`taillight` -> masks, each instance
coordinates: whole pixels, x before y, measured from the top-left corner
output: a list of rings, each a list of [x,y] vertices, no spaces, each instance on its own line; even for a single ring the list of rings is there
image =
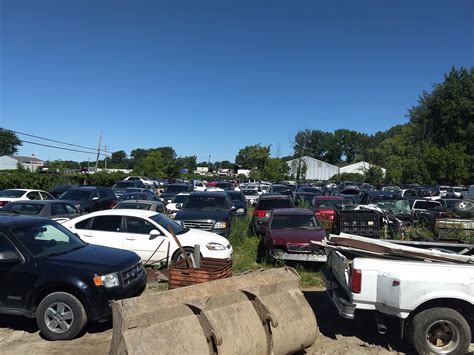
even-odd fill
[[[270,211],[268,210],[255,210],[253,214],[253,216],[258,217],[269,217],[270,215]]]
[[[2,207],[9,203],[11,201],[0,201],[0,206],[2,206]]]
[[[353,269],[352,268],[351,279],[351,289],[353,293],[359,293],[361,292],[361,288],[362,274],[361,270]]]
[[[331,209],[326,209],[328,210],[322,210],[316,211],[315,215],[319,220],[319,218],[333,220],[335,219],[335,210]]]

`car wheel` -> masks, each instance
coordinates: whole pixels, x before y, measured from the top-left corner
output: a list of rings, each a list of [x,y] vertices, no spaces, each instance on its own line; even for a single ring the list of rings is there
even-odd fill
[[[261,263],[265,261],[266,261],[266,255],[265,257],[266,249],[263,238],[262,240],[261,238],[260,240],[257,247],[257,257],[256,259],[257,263]]]
[[[455,213],[464,218],[470,218],[474,217],[474,201],[472,200],[461,200],[454,205],[454,209]]]
[[[84,308],[81,302],[74,296],[65,292],[55,292],[45,297],[40,303],[36,312],[36,321],[42,335],[49,340],[67,340],[72,339],[78,335],[84,328],[87,322],[87,316]]]
[[[433,353],[444,354],[465,354],[470,346],[471,334],[470,328],[466,320],[461,314],[454,310],[449,308],[440,307],[436,308],[427,309],[415,315],[413,319],[413,333],[411,337],[414,346],[418,353],[423,354]]]
[[[190,258],[194,265],[194,248],[190,247],[185,247],[183,248],[188,257]],[[172,260],[174,261],[172,262],[176,262],[185,258],[186,257],[182,254],[180,249],[178,249],[173,256]]]

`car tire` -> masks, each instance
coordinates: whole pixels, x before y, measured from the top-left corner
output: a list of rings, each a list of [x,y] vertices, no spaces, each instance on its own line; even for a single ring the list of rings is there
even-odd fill
[[[262,263],[266,261],[266,255],[265,257],[266,249],[265,244],[263,238],[259,241],[257,248],[257,257],[256,259],[257,263]]]
[[[464,317],[458,312],[450,308],[441,307],[427,309],[415,315],[413,319],[411,339],[415,348],[419,354],[437,353],[454,354],[465,354],[470,346],[471,336],[471,331],[469,325]]]
[[[473,218],[474,216],[474,200],[464,199],[466,200],[461,200],[455,203],[454,208],[454,212],[463,218]]]
[[[84,328],[87,322],[87,315],[83,306],[79,299],[69,293],[63,292],[56,292],[48,295],[41,301],[36,311],[36,320],[42,336],[49,340],[69,340],[75,338]]]
[[[182,254],[180,249],[178,249],[173,256],[172,260],[175,263],[180,260],[184,258]],[[194,248],[190,247],[183,247],[183,248],[192,261],[193,259],[194,261]]]

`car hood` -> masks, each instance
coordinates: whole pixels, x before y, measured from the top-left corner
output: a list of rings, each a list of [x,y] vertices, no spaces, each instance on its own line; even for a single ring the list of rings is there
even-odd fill
[[[180,210],[176,215],[175,219],[180,220],[204,220],[223,221],[229,218],[229,211],[213,211],[191,210]]]
[[[323,229],[319,230],[307,230],[285,229],[272,229],[268,231],[268,232],[274,244],[281,245],[291,243],[308,243],[312,240],[319,241],[326,237],[326,233]]]
[[[177,236],[181,243],[180,244],[193,246],[195,244],[199,244],[204,245],[211,242],[219,243],[227,247],[230,243],[226,238],[219,235],[215,233],[202,230],[198,229],[189,229],[186,233]]]
[[[137,254],[130,251],[96,245],[89,244],[84,247],[67,253],[56,256],[47,257],[41,260],[46,263],[57,265],[58,269],[61,267],[75,268],[100,273],[107,273],[120,271],[129,267],[133,264],[138,263],[140,259]]]

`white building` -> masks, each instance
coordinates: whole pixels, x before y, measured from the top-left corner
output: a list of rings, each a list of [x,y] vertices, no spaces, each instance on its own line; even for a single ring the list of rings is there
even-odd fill
[[[0,170],[13,170],[17,169],[19,162],[23,167],[23,168],[29,171],[37,171],[41,167],[45,165],[44,161],[37,158],[34,155],[30,156],[9,156],[3,155],[5,156],[0,156]]]
[[[371,167],[375,167],[375,165],[369,163],[364,161],[360,162],[359,162],[347,165],[339,168],[339,172],[342,173],[354,173],[365,174]],[[386,173],[386,169],[382,168],[381,167],[384,177]]]
[[[250,175],[251,170],[249,169],[238,169],[237,171],[237,175],[243,175],[247,177],[251,176]]]
[[[333,176],[339,173],[339,167],[314,158],[307,156],[301,157],[301,164],[299,161],[300,159],[294,159],[287,162],[289,169],[289,175],[296,179],[297,176],[298,166],[301,165],[303,173],[300,177],[300,179],[315,180],[327,180]]]
[[[197,170],[194,171],[195,174],[204,175],[208,175],[209,170],[208,167],[197,167]]]

